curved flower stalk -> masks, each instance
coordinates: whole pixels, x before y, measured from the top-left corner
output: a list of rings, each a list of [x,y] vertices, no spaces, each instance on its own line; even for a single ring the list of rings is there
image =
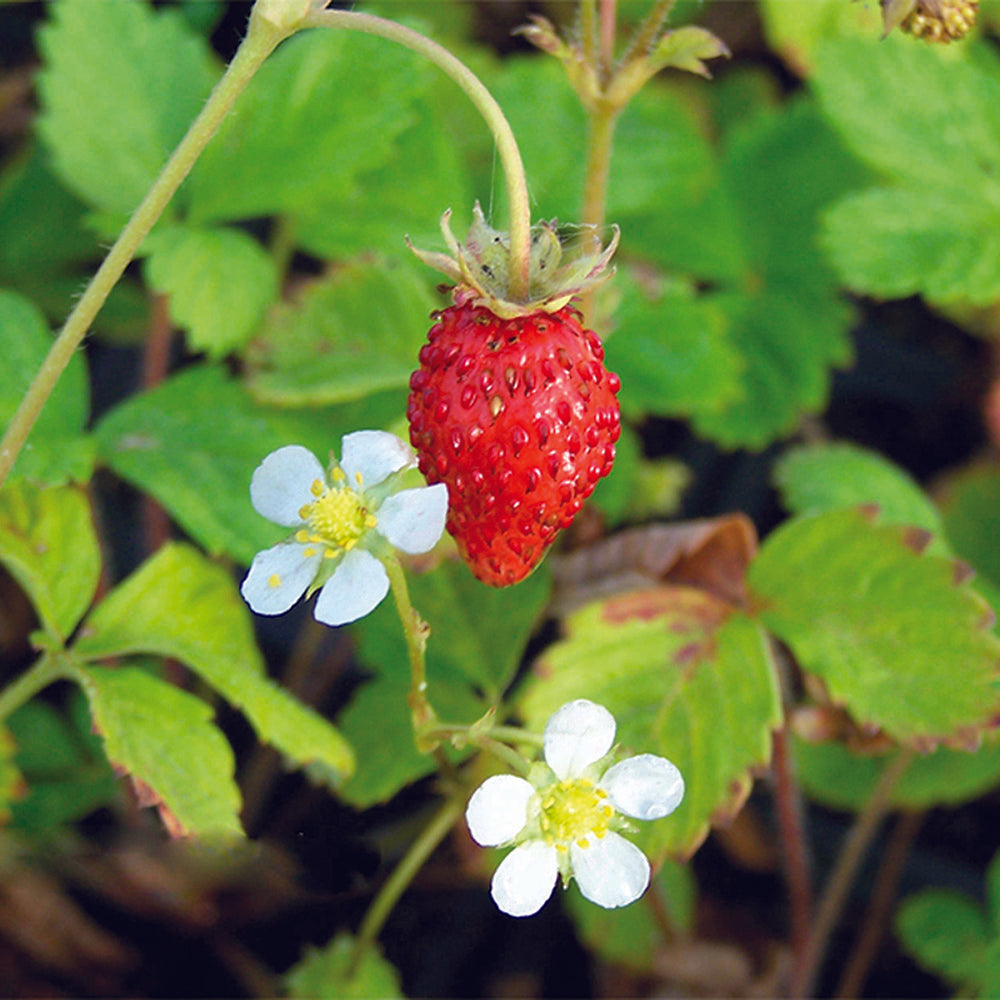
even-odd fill
[[[513,916],[532,916],[547,901],[561,873],[564,888],[574,876],[584,896],[605,909],[629,905],[641,896],[649,884],[650,864],[641,851],[617,831],[631,828],[625,817],[643,820],[660,819],[675,810],[684,796],[684,781],[677,767],[661,756],[642,754],[608,766],[616,729],[615,719],[604,706],[582,699],[564,705],[549,718],[544,733],[544,763],[536,764],[528,778],[502,774],[488,779],[472,794],[465,816],[472,837],[482,846],[516,845],[494,873],[490,892],[501,910]]]
[[[290,538],[256,555],[240,590],[253,612],[273,616],[285,612],[301,598],[320,590],[314,611],[316,619],[328,625],[344,625],[368,614],[385,598],[391,584],[383,562],[395,559],[394,548],[412,555],[432,550],[444,530],[448,495],[444,484],[400,490],[400,473],[416,466],[414,454],[404,442],[390,433],[369,430],[350,433],[343,438],[340,463],[333,459],[327,473],[310,450],[298,445],[285,446],[268,455],[253,473],[250,490],[253,507],[267,519],[296,530]]]

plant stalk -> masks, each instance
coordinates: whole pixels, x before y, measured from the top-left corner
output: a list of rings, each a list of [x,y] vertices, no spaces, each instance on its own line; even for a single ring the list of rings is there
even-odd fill
[[[460,87],[482,116],[494,136],[506,179],[510,218],[509,229],[511,266],[510,295],[514,301],[527,300],[530,245],[530,203],[523,165],[515,136],[501,108],[487,88],[462,62],[445,48],[408,27],[373,15],[344,10],[323,10],[312,13],[306,23],[314,26],[352,30],[375,35],[400,44],[425,57],[445,73]]]
[[[170,157],[145,197],[133,214],[66,321],[16,412],[0,444],[0,486],[5,481],[54,387],[85,336],[108,295],[136,254],[145,238],[240,94],[266,58],[287,34],[263,19],[251,19],[250,29],[234,58],[186,134]]]
[[[30,667],[0,692],[0,723],[5,720],[42,690],[54,682],[71,676],[60,656],[53,653],[45,653]]]

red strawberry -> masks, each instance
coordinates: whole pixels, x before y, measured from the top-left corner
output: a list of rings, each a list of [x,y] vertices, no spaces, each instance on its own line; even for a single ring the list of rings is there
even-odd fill
[[[559,530],[569,525],[600,479],[611,471],[620,429],[617,376],[604,369],[602,343],[594,332],[582,329],[577,311],[568,305],[557,311],[501,320],[487,308],[466,303],[442,311],[420,353],[421,366],[411,377],[407,415],[420,469],[430,483],[445,482],[450,500],[447,526],[474,575],[487,584],[503,587],[520,581],[535,567]]]
[[[599,480],[611,471],[620,429],[617,376],[604,369],[604,349],[596,333],[582,328],[579,313],[568,305],[573,295],[601,281],[618,237],[602,250],[598,241],[579,241],[567,255],[553,223],[532,228],[527,300],[513,300],[509,293],[510,253],[506,235],[489,228],[477,204],[465,246],[454,240],[446,213],[441,226],[452,255],[416,253],[455,281],[454,305],[439,313],[419,356],[420,368],[411,376],[407,415],[421,470],[430,483],[445,482],[449,492],[448,528],[475,576],[489,585],[506,586],[520,581],[536,566],[560,529],[568,526]]]

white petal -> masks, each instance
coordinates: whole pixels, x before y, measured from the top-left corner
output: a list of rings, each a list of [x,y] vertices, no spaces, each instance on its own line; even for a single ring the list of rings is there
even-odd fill
[[[350,623],[370,613],[382,601],[389,589],[389,580],[385,568],[373,555],[363,549],[352,549],[344,557],[337,569],[320,591],[314,611],[314,616],[318,621],[335,626]]]
[[[516,848],[498,866],[491,883],[491,894],[499,909],[512,916],[520,917],[532,915],[538,911],[551,895],[558,873],[558,866],[556,848],[538,841],[532,841]]]
[[[650,754],[643,754],[625,760],[609,769],[600,781],[601,787],[608,792],[616,808],[622,813],[641,820],[653,820],[661,818],[674,811],[682,800],[685,789],[683,777],[677,767],[665,758]]]
[[[579,699],[562,706],[548,719],[544,734],[544,754],[546,762],[559,778],[564,780],[579,775],[585,768],[605,755],[613,744],[616,727],[615,719],[606,708],[584,699]]]
[[[436,545],[444,530],[448,506],[448,494],[446,484],[440,483],[433,486],[408,489],[389,496],[377,510],[377,530],[397,549],[412,554],[428,552]]]
[[[343,437],[340,464],[348,479],[348,484],[353,488],[358,485],[356,477],[360,472],[363,487],[368,488],[379,483],[392,473],[416,464],[414,454],[408,445],[396,436],[384,431],[367,430],[349,433]]]
[[[570,855],[573,872],[583,895],[594,903],[609,909],[628,905],[640,897],[648,886],[650,875],[649,863],[639,848],[613,831],[600,839],[591,838],[588,846],[582,847],[575,843],[570,846]]]
[[[279,449],[266,457],[253,473],[250,489],[252,503],[256,511],[270,520],[284,526],[296,526],[302,523],[299,511],[301,507],[315,498],[309,490],[316,479],[325,484],[324,470],[314,455],[307,449],[298,445],[291,445]]]
[[[466,809],[466,820],[472,838],[482,846],[498,846],[514,838],[523,828],[527,820],[527,804],[535,792],[534,787],[523,778],[513,775],[498,775],[488,778],[473,794]]]
[[[310,546],[291,541],[281,543],[257,554],[241,587],[241,593],[253,611],[263,615],[277,615],[285,612],[300,598],[315,577],[321,557],[317,549],[314,556],[306,558],[305,553]]]

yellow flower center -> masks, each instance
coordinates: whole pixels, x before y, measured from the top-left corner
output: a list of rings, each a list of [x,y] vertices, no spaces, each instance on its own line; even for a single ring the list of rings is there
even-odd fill
[[[310,489],[316,499],[300,508],[299,515],[308,527],[297,532],[296,539],[302,543],[311,542],[328,546],[325,555],[332,556],[341,550],[351,550],[364,533],[377,525],[377,519],[367,508],[361,495],[345,483],[327,487],[319,480],[315,480]],[[344,478],[343,473],[338,469],[333,478],[340,480]]]
[[[546,790],[542,795],[540,821],[541,829],[546,842],[564,851],[573,841],[582,847],[587,846],[590,834],[600,839],[607,833],[614,811],[606,792],[598,788],[589,779],[572,779],[560,782]]]

